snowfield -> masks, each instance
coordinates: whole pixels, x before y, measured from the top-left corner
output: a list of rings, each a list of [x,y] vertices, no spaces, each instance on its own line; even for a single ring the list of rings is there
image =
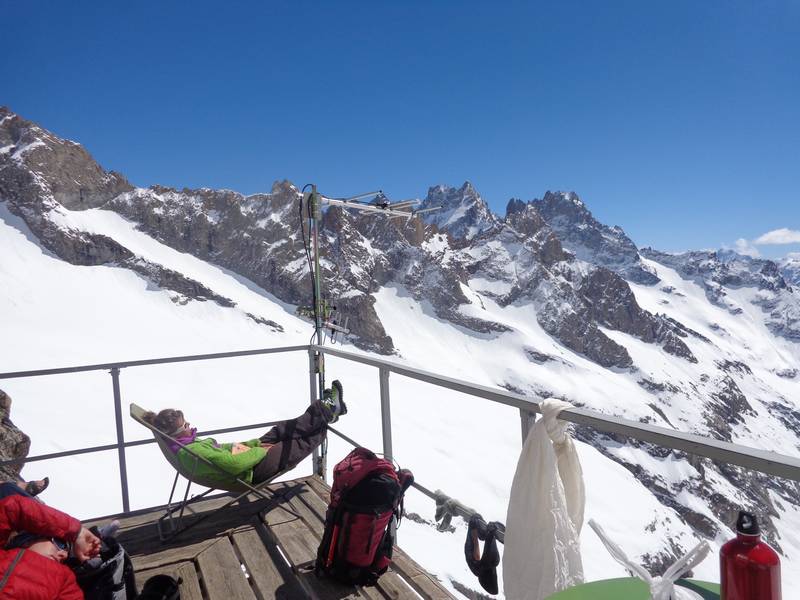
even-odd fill
[[[72,266],[43,250],[24,223],[0,202],[0,373],[158,357],[307,344],[313,331],[309,321],[294,316],[294,310],[243,277],[158,243],[116,213],[97,209],[78,212],[59,208],[48,217],[60,227],[106,235],[142,258],[181,273],[237,303],[233,308],[187,299],[157,287],[126,268]],[[659,406],[669,423],[650,406],[655,398],[636,382],[644,376],[659,382],[697,380],[704,362],[728,356],[746,361],[765,387],[742,390],[752,400],[773,389],[797,403],[798,382],[777,376],[776,371],[800,367],[799,346],[771,335],[746,289],[728,297],[744,311],[737,316],[708,302],[702,289],[657,262],[645,261],[663,280],[658,286],[631,285],[642,308],[674,317],[712,341],[712,345],[690,336],[685,341],[701,363],[667,359],[660,348],[612,330],[605,333],[628,348],[639,373],[614,373],[565,348],[541,329],[527,303],[501,307],[481,291],[499,291],[484,281],[475,281],[464,312],[511,327],[505,334],[480,335],[437,318],[430,307],[417,302],[402,287],[387,287],[376,293],[376,310],[400,354],[392,360],[479,384],[510,387],[532,396],[538,389],[603,412],[685,430],[700,430],[698,405]],[[390,385],[395,459],[429,489],[439,489],[479,511],[485,519],[504,521],[510,486],[521,447],[519,413],[514,409],[394,375]],[[123,407],[133,402],[152,409],[179,407],[200,430],[289,418],[303,411],[309,400],[307,353],[293,353],[122,369],[121,376]],[[103,370],[85,373],[4,380],[1,387],[13,397],[12,419],[33,438],[31,456],[116,442],[111,376]],[[578,443],[587,489],[586,519],[595,518],[632,558],[659,551],[676,539],[686,550],[701,541],[675,511],[664,506],[631,472],[586,444]],[[84,519],[122,510],[116,451],[27,464],[22,474],[30,479],[51,476],[44,501]],[[454,518],[455,533],[437,532],[432,525],[405,519],[399,529],[399,544],[457,595],[452,581],[480,590],[463,557],[466,523]],[[342,379],[349,412],[335,427],[364,445],[381,450],[380,409],[377,370],[331,356],[327,361],[328,379]],[[166,503],[174,473],[153,445],[131,449],[127,454],[132,509]],[[800,509],[777,500],[785,599],[800,595]],[[775,423],[759,401],[751,402],[759,417],[735,428],[735,441],[796,456],[800,442]],[[619,445],[611,450],[674,485],[698,474],[684,459],[656,459],[634,448]],[[587,580],[627,576],[587,526],[580,534]],[[435,503],[411,489],[405,508],[432,523]],[[713,554],[694,571],[697,578],[719,581],[717,557]],[[330,436],[329,469],[350,450],[343,441]],[[126,440],[147,439],[149,434],[125,415],[123,421]],[[717,521],[704,501],[684,492],[679,501]],[[557,358],[540,364],[527,358],[525,348]],[[710,481],[721,493],[735,497],[736,491],[725,481]],[[284,332],[259,324],[246,313],[280,324]],[[311,461],[306,461],[286,478],[309,474]],[[218,437],[230,441],[256,436],[257,431]],[[715,553],[725,537],[711,541]]]

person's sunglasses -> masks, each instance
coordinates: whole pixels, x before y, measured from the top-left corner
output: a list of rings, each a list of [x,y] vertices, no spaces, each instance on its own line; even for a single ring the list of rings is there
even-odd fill
[[[62,539],[53,537],[50,541],[60,550],[67,551],[65,552],[70,553],[71,547],[69,543]]]

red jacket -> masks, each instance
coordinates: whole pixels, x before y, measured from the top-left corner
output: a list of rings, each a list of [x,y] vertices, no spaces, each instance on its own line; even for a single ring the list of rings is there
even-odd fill
[[[80,522],[72,517],[19,494],[0,499],[0,583],[5,577],[21,549],[2,549],[12,531],[24,531],[48,537],[55,537],[73,542],[82,528]],[[7,581],[0,591],[0,599],[39,600],[83,600],[84,596],[76,581],[74,574],[67,566],[29,550],[25,550],[19,561],[11,571]]]

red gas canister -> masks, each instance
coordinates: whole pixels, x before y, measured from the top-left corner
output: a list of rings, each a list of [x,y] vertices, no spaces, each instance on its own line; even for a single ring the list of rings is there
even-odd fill
[[[740,511],[736,526],[737,537],[724,544],[720,551],[721,600],[781,600],[780,573],[780,562],[778,554],[766,543],[761,540],[760,530],[755,515]]]

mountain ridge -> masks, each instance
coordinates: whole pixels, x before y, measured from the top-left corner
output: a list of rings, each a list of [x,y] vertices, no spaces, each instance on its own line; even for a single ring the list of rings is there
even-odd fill
[[[564,373],[573,378],[596,371],[638,388],[642,406],[628,407],[637,418],[664,426],[691,430],[727,441],[771,442],[752,422],[761,420],[781,428],[782,435],[800,451],[800,412],[787,391],[797,384],[800,311],[796,293],[777,264],[718,253],[690,252],[676,255],[636,247],[621,228],[599,224],[575,192],[547,192],[540,201],[510,200],[503,218],[493,214],[472,184],[466,182],[459,188],[432,186],[421,206],[445,205],[445,212],[399,221],[329,207],[320,223],[324,292],[350,320],[351,342],[363,349],[387,354],[402,353],[389,331],[397,326],[381,319],[380,299],[385,289],[402,289],[417,305],[465,335],[489,342],[524,339],[524,357],[533,373]],[[139,256],[110,235],[76,226],[74,214],[100,209],[113,211],[162,244],[240,274],[291,307],[308,303],[310,288],[298,203],[301,193],[290,181],[276,181],[268,193],[244,195],[228,190],[133,187],[121,174],[104,171],[79,144],[62,139],[5,109],[0,109],[0,201],[24,221],[45,248],[74,265],[111,265],[131,270],[158,287],[174,291],[179,302],[207,301],[238,311],[235,301],[181,272]],[[669,456],[691,465],[698,475],[687,481],[670,482],[616,451],[614,437],[578,429],[578,436],[635,474],[665,506],[673,507],[700,536],[716,538],[739,506],[770,506],[764,527],[773,544],[782,547],[772,516],[780,514],[775,496],[788,503],[798,486],[674,453]],[[566,396],[553,381],[540,385],[524,375],[510,373],[496,384],[536,396]],[[744,333],[764,326],[774,338],[764,340],[775,349],[768,367],[756,366],[757,354]],[[708,502],[708,512],[675,500],[676,490],[689,491]],[[722,487],[721,480],[743,491],[737,501],[717,499]],[[665,456],[660,449],[624,441],[654,458]],[[249,314],[277,332],[284,326],[257,313]],[[651,557],[654,567],[678,552],[673,547],[668,553]],[[621,412],[622,407],[598,401],[592,408]],[[697,314],[681,307],[701,307]]]

